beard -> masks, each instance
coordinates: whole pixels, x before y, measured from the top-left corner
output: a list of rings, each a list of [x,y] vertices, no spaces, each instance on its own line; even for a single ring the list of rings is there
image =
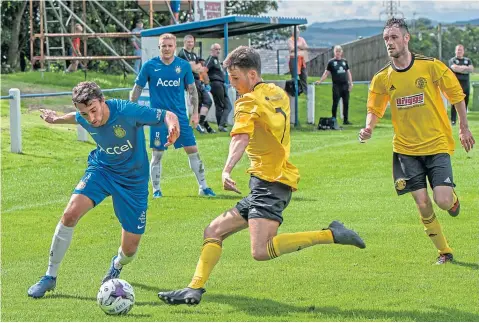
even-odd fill
[[[395,52],[397,53],[391,53],[389,56],[393,58],[399,58],[401,56],[400,52]]]
[[[388,55],[392,58],[396,58],[396,59],[406,54],[406,49],[404,46],[403,49],[400,51],[398,51],[390,53],[388,51]]]

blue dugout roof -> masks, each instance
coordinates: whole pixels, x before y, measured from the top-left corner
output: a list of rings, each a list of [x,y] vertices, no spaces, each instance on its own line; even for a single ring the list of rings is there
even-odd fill
[[[189,34],[197,38],[223,38],[225,57],[228,53],[228,37],[260,32],[270,30],[287,27],[307,24],[307,19],[299,17],[281,17],[263,16],[241,15],[231,15],[228,16],[200,21],[160,27],[145,30],[141,32],[141,37],[158,37],[162,34],[167,33],[171,33],[178,37],[183,37]],[[293,70],[295,89],[295,94],[294,98],[295,106],[295,125],[298,125],[298,85],[297,62],[297,32],[294,28],[294,59]]]
[[[299,17],[283,17],[261,16],[239,15],[232,15],[223,17],[174,25],[159,27],[145,30],[141,32],[141,37],[153,37],[158,36],[164,33],[174,33],[177,37],[181,37],[190,34],[198,38],[224,38],[224,25],[228,24],[228,36],[235,36],[275,29],[291,26],[307,24],[307,19]]]

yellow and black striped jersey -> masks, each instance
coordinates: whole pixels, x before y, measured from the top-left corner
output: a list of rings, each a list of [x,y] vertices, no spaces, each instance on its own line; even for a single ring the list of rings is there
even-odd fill
[[[430,155],[440,153],[453,153],[455,145],[452,135],[452,130],[442,98],[441,91],[452,104],[460,103],[466,97],[455,75],[445,64],[438,60],[413,53],[410,65],[402,70],[398,70],[391,62],[378,72],[373,78],[369,89],[367,106],[368,112],[372,113],[381,118],[384,114],[388,102],[390,103],[392,119],[394,129],[393,150],[398,153],[409,155]]]
[[[280,182],[289,186],[295,190],[297,189],[299,180],[299,172],[297,168],[289,162],[290,152],[290,103],[287,94],[279,87],[273,84],[260,83],[255,86],[252,92],[246,94],[240,98],[235,102],[234,115],[234,125],[231,132],[231,136],[238,134],[248,134],[250,138],[246,151],[251,163],[247,172],[266,181],[273,182]]]

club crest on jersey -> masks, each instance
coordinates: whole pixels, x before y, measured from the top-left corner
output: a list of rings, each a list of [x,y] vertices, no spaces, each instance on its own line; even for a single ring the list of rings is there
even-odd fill
[[[159,147],[161,144],[160,140],[157,138],[154,140],[154,145],[157,147]]]
[[[405,189],[406,185],[406,180],[404,178],[400,178],[395,181],[395,186],[396,190],[400,191]]]
[[[417,78],[419,79],[416,79],[415,83],[416,87],[420,89],[424,89],[425,88],[427,84],[427,80],[425,78],[421,77]]]
[[[176,66],[175,68],[175,72],[178,74],[182,73],[181,72],[181,67],[180,66]]]
[[[114,135],[119,138],[123,138],[126,134],[126,130],[125,130],[120,126],[122,125],[116,125],[112,128],[114,129],[113,132],[114,130]]]

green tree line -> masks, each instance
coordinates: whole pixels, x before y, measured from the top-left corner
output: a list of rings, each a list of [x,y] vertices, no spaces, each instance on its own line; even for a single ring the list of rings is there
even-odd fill
[[[465,48],[465,56],[471,58],[476,68],[479,67],[479,26],[468,25],[463,27],[452,25],[441,25],[441,55],[439,52],[439,26],[433,26],[429,19],[419,18],[410,30],[411,34],[410,49],[414,52],[422,54],[426,56],[438,58],[441,57],[443,62],[447,64],[450,58],[455,56],[455,48],[457,44],[462,44]]]
[[[2,74],[9,71],[4,66],[9,65],[10,70],[24,70],[30,68],[30,43],[29,26],[30,8],[28,0],[18,1],[7,1],[1,0],[1,48]],[[127,28],[131,30],[135,27],[136,21],[140,20],[144,22],[145,28],[149,28],[149,14],[141,9],[135,0],[126,0],[122,1],[100,1],[101,5]],[[118,24],[91,1],[86,1],[86,13],[85,22],[96,32],[126,32]],[[235,14],[246,14],[257,15],[266,13],[278,8],[277,1],[273,0],[266,1],[226,1],[226,15]],[[285,30],[251,35],[252,45],[258,47],[267,47],[270,42],[286,37],[290,34]],[[127,73],[126,69],[120,61],[90,61],[87,68],[109,73]],[[133,49],[130,38],[103,38],[119,55],[133,55]],[[101,55],[113,55],[96,39],[88,39],[88,55],[94,56]],[[170,25],[170,12],[154,12],[154,27]],[[40,10],[39,1],[33,1],[32,13],[34,22],[33,30],[35,34],[40,32]],[[70,9],[73,5],[73,10],[81,19],[83,10],[81,1],[63,1]],[[193,12],[183,10],[180,14],[180,22],[192,21]],[[61,38],[50,38],[50,47],[56,47],[61,46]],[[34,48],[34,56],[40,56],[40,40],[36,38]],[[73,26],[76,21],[66,26],[68,32],[73,32]],[[62,68],[63,62],[53,63],[53,68]],[[48,33],[61,33],[57,23],[57,30],[48,29]],[[70,49],[71,43],[65,37],[65,46]],[[51,51],[51,55],[60,56],[61,52],[55,52]],[[49,6],[51,1],[46,0],[44,5]]]

